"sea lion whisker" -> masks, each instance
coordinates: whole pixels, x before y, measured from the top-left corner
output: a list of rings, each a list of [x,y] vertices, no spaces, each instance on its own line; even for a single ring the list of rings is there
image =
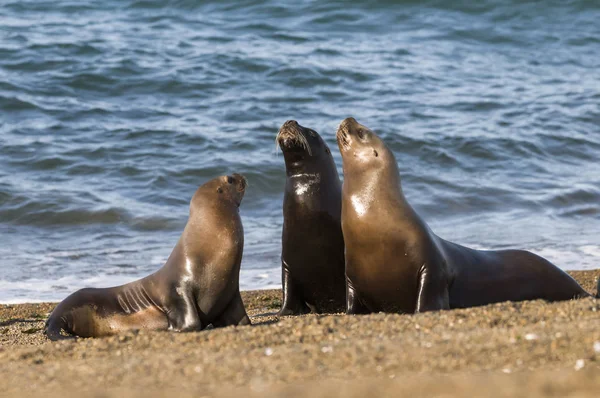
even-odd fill
[[[312,152],[310,146],[306,137],[301,132],[297,132],[298,137],[299,135],[300,142],[305,150],[308,152],[309,156],[312,156]]]
[[[275,138],[276,144],[276,154],[278,147],[283,150],[281,140],[283,136],[295,144],[299,145],[312,157],[312,150],[308,141],[308,140],[300,130],[295,129],[291,130],[281,128]]]
[[[275,138],[275,152],[277,156],[278,154],[278,149],[280,149],[280,144],[279,139],[281,134],[281,130],[279,130],[278,133]]]

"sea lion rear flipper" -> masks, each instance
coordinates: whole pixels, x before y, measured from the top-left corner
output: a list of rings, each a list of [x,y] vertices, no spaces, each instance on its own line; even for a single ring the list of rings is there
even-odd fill
[[[306,304],[297,287],[294,282],[286,263],[282,259],[282,287],[283,295],[282,306],[277,315],[281,316],[292,315],[300,315],[309,313],[310,309]]]
[[[224,310],[212,323],[214,327],[221,327],[241,325],[250,325],[251,322],[246,312],[239,290],[234,297],[227,306]]]

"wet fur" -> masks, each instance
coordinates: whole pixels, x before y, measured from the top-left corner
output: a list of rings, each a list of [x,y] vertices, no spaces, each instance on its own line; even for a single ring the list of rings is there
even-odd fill
[[[153,274],[125,285],[108,288],[94,289],[90,288],[82,289],[69,296],[56,307],[46,322],[45,333],[52,340],[64,338],[60,331],[83,337],[96,337],[113,335],[124,331],[138,329],[185,331],[201,330],[211,324],[215,327],[250,323],[239,294],[239,271],[243,249],[243,229],[238,209],[247,184],[242,176],[235,174],[212,179],[197,190],[190,204],[190,217],[182,234],[165,265]]]

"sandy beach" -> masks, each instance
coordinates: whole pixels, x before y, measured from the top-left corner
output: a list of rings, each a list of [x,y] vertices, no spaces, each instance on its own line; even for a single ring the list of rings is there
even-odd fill
[[[108,338],[49,342],[42,332],[45,319],[56,303],[0,305],[0,371],[2,375],[2,393],[10,396],[35,395],[54,396],[79,394],[97,396],[240,396],[395,396],[568,396],[596,396],[600,390],[600,300],[585,299],[556,303],[538,301],[496,304],[477,308],[412,315],[375,314],[362,316],[328,315],[278,318],[272,314],[279,308],[281,291],[277,290],[243,292],[243,299],[255,325],[182,334],[164,332],[134,332]],[[593,293],[600,270],[570,272],[589,291]]]

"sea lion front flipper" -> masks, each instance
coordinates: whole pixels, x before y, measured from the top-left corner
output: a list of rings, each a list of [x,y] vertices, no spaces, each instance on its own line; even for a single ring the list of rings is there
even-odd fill
[[[63,335],[60,331],[68,331],[68,324],[66,316],[58,316],[52,313],[51,315],[45,324],[43,333],[52,341],[55,341],[76,338],[73,335],[69,336]]]
[[[346,314],[350,315],[363,314],[367,314],[371,312],[367,307],[360,299],[358,294],[355,289],[350,280],[346,276]]]
[[[428,269],[427,264],[423,264],[419,273],[419,281],[417,302],[416,304],[415,313],[438,310],[449,309],[449,294],[447,284],[439,278],[434,278],[435,275],[439,275],[439,273],[430,273]]]
[[[287,265],[283,259],[282,261],[282,285],[283,295],[282,306],[277,315],[281,316],[294,315],[300,315],[309,313],[310,309],[305,302],[302,296],[298,290],[294,282]]]
[[[246,312],[239,290],[238,291],[222,313],[212,323],[214,327],[222,327],[240,325],[251,325],[251,322]]]
[[[192,292],[186,292],[180,293],[180,287],[174,290],[177,291],[178,295],[171,297],[171,302],[169,307],[177,309],[167,313],[168,323],[169,323],[168,330],[180,332],[198,331],[202,329],[202,325]]]

